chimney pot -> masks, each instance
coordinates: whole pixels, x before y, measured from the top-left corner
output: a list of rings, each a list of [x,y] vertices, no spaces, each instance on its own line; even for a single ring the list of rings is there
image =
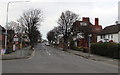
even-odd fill
[[[95,18],[95,25],[99,25],[99,19],[97,18]]]
[[[83,16],[82,21],[86,21],[89,22],[89,20],[90,22],[89,17],[84,17]]]

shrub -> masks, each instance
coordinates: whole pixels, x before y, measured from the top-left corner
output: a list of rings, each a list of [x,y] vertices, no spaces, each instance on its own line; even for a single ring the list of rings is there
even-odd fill
[[[72,49],[74,50],[81,51],[84,49],[81,47],[73,47]]]
[[[75,48],[75,43],[72,39],[70,42],[70,48],[73,49]]]
[[[118,59],[119,58],[120,58],[119,56],[120,52],[120,44],[115,43],[111,42],[107,43],[95,43],[91,44],[91,53],[96,54],[103,56],[114,58]]]

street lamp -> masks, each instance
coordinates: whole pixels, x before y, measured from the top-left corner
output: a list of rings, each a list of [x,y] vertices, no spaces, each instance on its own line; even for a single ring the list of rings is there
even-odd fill
[[[90,51],[91,44],[91,40],[92,34],[90,34],[88,35],[89,39],[88,42],[89,46],[88,44],[89,48],[89,56],[90,58],[91,50]]]
[[[7,3],[7,8],[6,21],[6,26],[5,39],[5,51],[7,48],[7,32],[8,20],[8,14],[9,8],[9,4],[12,3],[25,2],[31,2],[29,1],[11,1]]]

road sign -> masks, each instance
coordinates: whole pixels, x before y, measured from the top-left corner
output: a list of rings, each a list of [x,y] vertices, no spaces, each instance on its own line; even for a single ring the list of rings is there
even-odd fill
[[[15,38],[19,36],[15,35],[14,38],[15,36]]]
[[[16,41],[14,42],[19,41],[18,39],[18,35],[15,35],[13,41]]]
[[[16,42],[17,40],[18,42],[18,38],[17,38],[12,39]]]

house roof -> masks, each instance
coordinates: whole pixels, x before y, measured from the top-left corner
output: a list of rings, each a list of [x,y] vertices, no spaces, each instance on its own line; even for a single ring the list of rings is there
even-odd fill
[[[109,34],[118,33],[120,30],[120,24],[116,24],[118,25],[113,25],[105,27],[99,34],[100,35]]]
[[[0,25],[0,30],[5,30],[5,28]]]
[[[0,25],[0,35],[4,33],[5,32],[5,28]]]
[[[94,30],[99,27],[99,29],[102,29],[102,26],[98,25],[93,25],[92,23],[85,21],[86,22],[82,21],[76,21],[73,25],[73,29],[77,31],[77,32],[86,31],[90,31],[90,33],[96,33],[96,34],[101,30]],[[88,25],[85,26],[81,25],[81,23],[86,23]]]

